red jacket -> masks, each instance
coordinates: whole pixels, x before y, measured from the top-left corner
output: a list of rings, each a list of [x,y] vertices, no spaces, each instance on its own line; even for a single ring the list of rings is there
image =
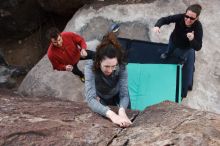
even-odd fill
[[[51,43],[48,49],[47,54],[50,61],[52,63],[53,69],[65,71],[63,70],[66,70],[65,66],[68,65],[72,65],[77,64],[80,58],[80,50],[82,49],[86,49],[87,47],[85,40],[80,36],[72,32],[63,32],[62,31],[61,36],[63,40],[62,47],[60,48],[55,46]]]

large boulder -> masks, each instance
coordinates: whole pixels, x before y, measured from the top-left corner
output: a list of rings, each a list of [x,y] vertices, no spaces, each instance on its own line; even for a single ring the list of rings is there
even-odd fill
[[[85,103],[80,103],[67,101],[55,100],[52,98],[35,98],[37,97],[28,98],[20,97],[13,94],[9,94],[5,91],[0,90],[0,123],[1,127],[0,134],[0,145],[41,145],[50,146],[48,145],[59,146],[92,145],[98,145],[102,146],[107,145],[116,134],[122,129],[117,126],[114,126],[112,122],[107,119],[100,116],[98,114],[92,113]],[[128,115],[131,118],[136,116],[139,113],[130,111]]]
[[[156,146],[202,146],[216,146],[220,144],[220,130],[219,126],[220,122],[220,117],[216,114],[194,110],[183,106],[178,105],[175,103],[166,102],[153,106],[151,106],[141,113],[138,116],[134,121],[132,127],[125,130],[119,133],[116,138],[112,140],[111,146],[116,146],[127,145],[129,146],[136,145],[145,146],[143,145]]]
[[[0,89],[0,123],[1,127],[0,134],[0,145],[4,146],[9,145],[43,145],[47,146],[51,145],[55,146],[92,145],[106,146],[108,145],[117,146],[127,145],[125,146],[136,145],[161,145],[165,146],[172,145],[190,145],[197,146],[206,145],[215,146],[220,145],[220,116],[216,114],[194,110],[177,104],[176,103],[166,102],[150,107],[141,113],[134,111],[127,111],[129,118],[133,121],[133,125],[131,127],[123,129],[115,125],[109,120],[101,116],[90,111],[86,104],[84,103],[57,100],[53,98],[20,97],[13,94],[7,94]],[[111,108],[115,111],[114,107]]]
[[[195,108],[220,113],[220,89],[220,68],[219,70],[220,62],[220,56],[219,45],[216,41],[219,37],[218,27],[220,27],[220,23],[218,20],[218,15],[213,15],[212,11],[218,14],[220,11],[218,8],[220,1],[214,0],[212,2],[204,1],[196,1],[177,0],[175,1],[153,1],[149,3],[141,4],[117,5],[119,4],[110,5],[97,8],[94,6],[84,8],[79,10],[66,25],[65,31],[74,31],[84,36],[88,43],[99,39],[107,32],[110,25],[115,21],[121,24],[121,28],[119,36],[135,39],[148,40],[150,41],[167,43],[168,41],[169,35],[173,29],[174,25],[163,26],[161,34],[159,37],[153,33],[152,29],[155,23],[160,17],[173,14],[185,12],[186,7],[193,3],[200,2],[204,9],[201,14],[200,19],[203,25],[204,31],[203,46],[202,50],[196,53],[196,66],[193,91],[189,93],[187,98],[183,100],[182,104]],[[51,95],[50,92],[57,93],[55,97],[60,97],[71,98],[73,101],[75,95],[80,95],[76,92],[83,92],[81,83],[76,81],[71,82],[75,76],[65,73],[56,72],[48,68],[50,68],[48,61],[45,56],[33,69],[26,77],[20,86],[19,92],[28,95]],[[72,89],[68,92],[62,92],[66,89]],[[38,91],[40,93],[33,92],[30,88]],[[48,89],[55,89],[53,90],[46,90]],[[42,70],[46,68],[46,71]]]

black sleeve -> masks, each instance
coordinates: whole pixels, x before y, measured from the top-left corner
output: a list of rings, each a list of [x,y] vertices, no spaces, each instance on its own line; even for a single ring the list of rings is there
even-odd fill
[[[203,30],[202,25],[199,21],[195,28],[194,33],[194,38],[191,42],[190,40],[190,46],[193,48],[197,51],[199,51],[202,47]]]
[[[157,22],[156,21],[155,27],[161,27],[163,25],[167,25],[171,23],[175,23],[181,21],[182,17],[183,19],[183,14],[175,14],[177,15],[172,15],[165,17],[160,18]]]

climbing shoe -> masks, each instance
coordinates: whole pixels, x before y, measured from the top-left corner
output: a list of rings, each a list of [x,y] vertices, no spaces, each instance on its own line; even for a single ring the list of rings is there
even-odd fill
[[[80,77],[81,82],[84,83],[85,83],[85,78],[84,77]]]

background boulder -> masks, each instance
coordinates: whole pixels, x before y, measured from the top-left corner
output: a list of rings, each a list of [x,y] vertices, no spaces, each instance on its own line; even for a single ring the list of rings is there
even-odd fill
[[[1,0],[0,11],[0,29],[1,27],[0,35],[0,39],[4,38],[11,38],[9,39],[16,38],[22,38],[28,36],[40,26],[44,20],[45,17],[43,16],[44,12],[42,11],[41,10],[36,0],[9,0],[11,1],[5,0]]]
[[[37,0],[40,5],[44,10],[55,13],[61,15],[65,16],[66,15],[73,15],[74,12],[85,4],[87,4],[91,3],[92,0],[73,0],[75,1],[69,0],[49,0],[51,1],[45,0]]]
[[[220,54],[219,45],[216,40],[218,40],[220,34],[219,30],[220,24],[218,20],[218,15],[220,12],[218,8],[220,1],[214,0],[212,2],[196,0],[190,1],[185,0],[167,1],[159,1],[153,1],[149,3],[120,5],[119,4],[109,5],[97,8],[94,5],[90,7],[85,7],[77,12],[68,23],[66,26],[65,31],[74,31],[84,36],[88,43],[93,42],[98,42],[107,31],[110,26],[113,22],[117,22],[121,24],[121,28],[119,36],[128,38],[146,40],[150,41],[167,43],[170,34],[173,29],[174,25],[163,26],[161,30],[162,31],[160,36],[155,35],[152,30],[156,21],[163,16],[179,13],[184,13],[188,5],[195,3],[199,3],[204,7],[200,17],[201,23],[202,21],[204,31],[203,46],[202,50],[196,53],[196,66],[193,91],[189,93],[187,98],[183,100],[182,104],[198,109],[211,111],[213,112],[220,113],[220,69],[219,70],[220,62]],[[50,95],[51,91],[56,94],[56,97],[73,100],[74,100],[80,97],[74,97],[83,93],[82,85],[79,80],[73,80],[75,76],[68,73],[58,73],[52,70],[48,62],[47,56],[45,56],[33,69],[25,78],[19,88],[19,92],[28,95],[36,95],[40,94],[45,96]],[[38,93],[33,90],[30,90],[30,88],[37,90]],[[68,89],[68,93],[63,91]],[[95,49],[95,45],[91,48]],[[46,71],[42,71],[43,67]],[[46,90],[48,89],[55,89],[53,90]]]

